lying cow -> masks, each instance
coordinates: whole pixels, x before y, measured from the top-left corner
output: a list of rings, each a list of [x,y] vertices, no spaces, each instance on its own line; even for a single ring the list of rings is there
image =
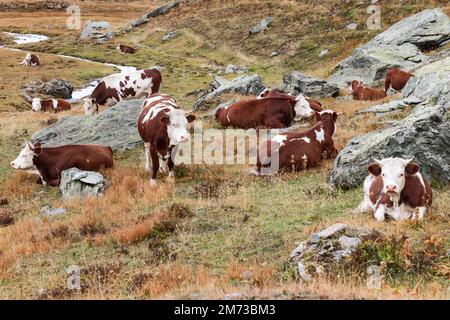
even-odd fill
[[[64,100],[60,99],[55,99],[41,100],[40,98],[36,97],[32,99],[32,111],[38,112],[41,111],[49,111],[58,112],[68,110],[72,109],[71,108],[71,104],[68,102]]]
[[[398,91],[403,89],[407,83],[409,79],[409,78],[415,76],[410,73],[405,71],[403,71],[397,68],[390,68],[387,72],[385,79],[385,92],[387,92],[390,87],[393,89]]]
[[[332,137],[335,130],[335,124],[337,117],[337,113],[331,110],[326,110],[316,114],[317,120],[316,124],[307,130],[299,132],[287,132],[277,135],[271,139],[263,142],[260,147],[257,158],[257,166],[256,170],[257,174],[273,174],[279,171],[288,170],[293,170],[297,171],[318,166],[323,159],[335,157],[337,153]],[[262,172],[263,168],[269,172]]]
[[[28,52],[25,58],[20,64],[26,65],[29,66],[36,66],[40,65],[40,60],[38,56],[34,54]]]
[[[420,168],[418,164],[412,162],[412,158],[407,160],[399,158],[385,158],[369,165],[368,169],[370,173],[364,183],[364,199],[359,206],[357,210],[360,212],[366,212],[373,209],[375,219],[379,221],[384,221],[386,214],[397,220],[412,219],[418,218],[423,219],[427,209],[432,203],[432,191],[430,186],[419,172]]]
[[[109,75],[101,80],[97,85],[89,97],[84,99],[84,103],[83,106],[86,114],[91,115],[95,112],[98,112],[98,107],[106,105],[111,106],[122,100],[136,99],[148,96],[159,91],[162,79],[162,76],[159,70],[154,68],[150,69],[132,71]]]
[[[286,97],[290,97],[295,100],[295,96],[288,94],[284,91],[283,90],[275,89],[270,90],[268,89],[264,89],[257,97],[257,99],[262,99],[268,97],[281,97],[285,96]],[[309,103],[309,105],[313,110],[317,112],[321,112],[323,110],[322,108],[322,104],[318,101],[309,97],[305,96],[305,100]]]
[[[26,145],[15,160],[10,163],[14,169],[31,171],[36,170],[40,177],[38,181],[45,185],[54,186],[58,186],[60,182],[61,172],[73,167],[83,170],[96,171],[102,168],[113,167],[113,152],[110,147],[101,145],[68,145],[57,147],[42,147],[40,143],[33,144],[27,141]]]
[[[377,100],[382,99],[387,97],[387,95],[385,91],[368,87],[364,86],[360,81],[354,80],[350,82],[350,83],[352,90],[352,95],[355,100]]]
[[[179,143],[188,142],[190,138],[187,127],[187,125],[195,120],[195,115],[186,115],[185,111],[179,108],[175,100],[167,95],[159,94],[155,94],[145,100],[140,114],[137,121],[138,131],[144,143],[146,162],[145,170],[150,173],[150,161],[152,164],[152,171],[150,183],[156,186],[157,173],[160,167],[159,158],[166,163],[169,170],[168,179],[174,178],[174,166],[173,157],[175,154],[176,148]]]
[[[221,125],[245,129],[262,127],[269,128],[284,128],[290,126],[293,121],[311,117],[314,113],[305,97],[301,94],[296,97],[290,96],[285,96],[267,97],[263,99],[252,99],[239,101],[225,108],[222,108],[216,111],[215,118]]]
[[[128,53],[133,54],[135,53],[135,49],[132,47],[127,45],[119,44],[117,44],[119,45],[115,48],[122,53]]]

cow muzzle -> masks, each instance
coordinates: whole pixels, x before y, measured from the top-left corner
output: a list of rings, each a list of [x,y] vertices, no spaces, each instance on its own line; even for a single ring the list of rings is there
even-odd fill
[[[386,185],[385,190],[386,193],[394,194],[398,194],[398,189],[396,185]]]

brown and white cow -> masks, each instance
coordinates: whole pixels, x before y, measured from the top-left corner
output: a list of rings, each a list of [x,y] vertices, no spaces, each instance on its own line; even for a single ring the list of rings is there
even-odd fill
[[[159,91],[162,80],[162,76],[159,70],[152,68],[153,69],[148,69],[132,71],[109,75],[101,80],[97,85],[89,97],[84,99],[84,103],[83,106],[86,114],[90,115],[96,112],[98,113],[98,107],[106,105],[111,106],[120,101],[131,99],[136,99],[148,96]]]
[[[188,130],[188,123],[195,121],[195,116],[191,114],[187,115],[183,110],[179,108],[175,100],[168,95],[160,94],[155,94],[145,99],[140,115],[139,115],[137,122],[138,131],[144,143],[146,162],[145,170],[150,173],[150,163],[152,163],[152,171],[150,183],[156,186],[157,173],[160,167],[159,158],[166,164],[169,170],[168,179],[174,178],[174,156],[179,143],[187,142],[191,139]]]
[[[49,111],[58,112],[68,110],[72,109],[71,108],[71,104],[68,102],[64,100],[60,99],[55,99],[41,100],[40,98],[36,97],[32,99],[32,111],[38,112],[41,111]]]
[[[335,157],[337,153],[332,137],[335,130],[335,124],[338,114],[331,110],[325,110],[319,113],[316,113],[317,121],[314,126],[306,130],[298,132],[287,132],[274,136],[272,139],[264,141],[260,146],[257,158],[257,163],[256,172],[260,175],[274,174],[283,170],[293,170],[297,171],[318,166],[323,159]]]
[[[410,77],[413,77],[414,75],[408,72],[400,70],[401,69],[395,68],[390,68],[387,72],[385,79],[385,92],[387,92],[390,86],[393,89],[398,91],[403,89],[407,83]]]
[[[36,66],[40,65],[40,60],[38,56],[34,54],[28,52],[25,58],[21,63],[21,64],[29,66]]]
[[[113,151],[109,146],[97,145],[68,145],[57,147],[42,147],[40,143],[35,143],[27,142],[24,148],[15,160],[11,162],[11,166],[15,169],[20,170],[32,171],[36,170],[41,179],[37,181],[50,186],[58,186],[61,178],[61,172],[73,167],[83,170],[93,171],[113,166]]]
[[[245,129],[262,127],[269,128],[284,128],[290,126],[293,121],[311,117],[314,113],[309,104],[302,94],[295,97],[286,95],[286,96],[267,97],[262,99],[249,99],[239,101],[227,107],[217,110],[215,116],[216,120],[222,125]]]
[[[132,47],[127,45],[119,44],[117,44],[119,45],[115,48],[122,53],[128,53],[133,54],[135,53],[135,49]]]
[[[295,96],[288,94],[284,91],[279,89],[274,89],[270,90],[268,89],[264,89],[257,97],[257,99],[260,99],[268,97],[281,97],[285,96],[290,97],[295,100]],[[304,96],[306,101],[308,102],[310,107],[315,111],[320,113],[323,109],[322,108],[322,104],[317,100],[311,98],[307,96]]]
[[[352,95],[355,100],[377,100],[382,99],[387,97],[387,95],[385,91],[368,87],[364,86],[360,81],[354,80],[350,82],[350,83],[352,90]]]
[[[384,221],[386,214],[397,220],[414,219],[423,219],[427,209],[432,203],[432,190],[428,183],[419,172],[420,168],[418,164],[409,159],[395,158],[391,157],[376,161],[367,167],[370,173],[364,182],[364,198],[357,210],[360,212],[366,212],[373,209],[375,219],[379,221]]]

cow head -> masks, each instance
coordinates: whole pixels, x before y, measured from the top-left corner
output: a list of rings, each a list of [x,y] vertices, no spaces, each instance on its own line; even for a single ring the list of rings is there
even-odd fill
[[[121,50],[121,44],[118,44],[116,48],[117,50]]]
[[[299,94],[295,99],[294,112],[295,110],[296,117],[295,115],[295,120],[297,120],[311,117],[314,113],[314,110],[311,108],[309,103],[302,94]]]
[[[34,144],[34,145],[30,142],[26,142],[25,146],[21,151],[16,159],[11,162],[11,166],[15,169],[20,170],[27,170],[34,169],[34,165],[33,160],[34,156],[39,156],[39,155],[41,151],[41,144],[39,143]]]
[[[414,175],[419,171],[420,167],[417,163],[412,162],[413,158],[407,160],[400,158],[394,158],[390,157],[382,160],[376,160],[375,158],[375,163],[370,164],[368,168],[369,172],[375,176],[381,175],[383,182],[383,192],[387,194],[395,195],[399,195],[402,191],[405,185],[405,175]]]
[[[98,113],[98,108],[96,104],[94,99],[88,97],[83,100],[83,106],[85,113],[85,115],[92,115],[97,111]]]
[[[170,146],[175,146],[180,143],[189,141],[190,135],[187,128],[188,124],[195,120],[195,116],[191,114],[186,115],[184,110],[179,109],[175,109],[166,113],[160,120],[162,123],[167,125],[167,133],[170,140]]]
[[[32,99],[32,111],[37,112],[41,110],[41,99],[38,97],[36,97]]]
[[[347,81],[347,83],[352,90],[353,91],[357,89],[358,87],[363,85],[364,84],[360,81],[356,80],[351,80],[353,81]]]
[[[265,89],[258,95],[256,99],[261,99],[267,97],[267,96],[270,92],[270,90],[266,88],[267,89]]]

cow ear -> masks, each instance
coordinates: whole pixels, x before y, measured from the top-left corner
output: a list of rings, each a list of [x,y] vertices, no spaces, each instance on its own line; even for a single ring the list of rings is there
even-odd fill
[[[406,174],[411,175],[413,175],[420,171],[420,166],[416,163],[411,162],[410,164],[409,162],[405,168],[405,170]]]
[[[316,122],[319,122],[321,119],[321,114],[319,112],[315,111],[314,112],[314,118]]]
[[[190,114],[186,116],[186,118],[188,122],[189,123],[193,122],[196,118],[195,115],[191,114]]]
[[[338,114],[335,112],[333,112],[333,122],[336,122]]]
[[[34,154],[38,156],[39,155],[40,155],[42,147],[41,149],[41,144],[42,143],[38,142],[34,144],[34,148],[32,149]]]
[[[160,122],[167,125],[168,123],[169,125],[170,120],[169,116],[166,115],[160,118]]]
[[[371,163],[368,167],[368,171],[375,176],[379,176],[381,173],[381,168],[379,164],[377,163]]]

